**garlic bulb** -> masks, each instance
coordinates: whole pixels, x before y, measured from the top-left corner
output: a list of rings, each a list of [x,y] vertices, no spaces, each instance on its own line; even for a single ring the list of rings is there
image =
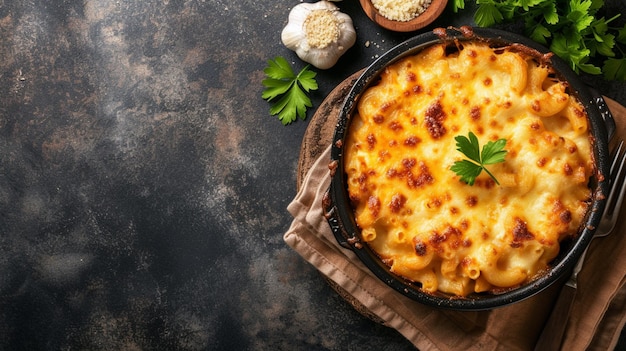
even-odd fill
[[[338,60],[356,41],[356,32],[351,18],[347,14],[340,12],[337,6],[327,0],[323,0],[315,3],[302,3],[297,5],[290,11],[288,23],[282,32],[281,37],[283,44],[288,48],[296,52],[300,59],[320,69],[327,69],[333,66]]]

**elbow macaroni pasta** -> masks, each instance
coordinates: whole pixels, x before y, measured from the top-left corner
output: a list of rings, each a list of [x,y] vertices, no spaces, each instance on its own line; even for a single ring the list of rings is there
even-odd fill
[[[453,53],[443,45],[434,45],[413,56],[404,58],[388,67],[381,75],[380,81],[362,94],[347,134],[344,153],[348,190],[362,238],[396,274],[418,283],[425,292],[439,291],[459,296],[512,288],[531,281],[543,272],[557,255],[561,240],[576,234],[588,209],[591,195],[588,182],[594,170],[587,116],[581,103],[568,92],[567,85],[556,78],[551,69],[525,53],[509,48],[493,48],[481,42],[465,42]],[[456,150],[454,136],[474,132],[483,144],[490,140],[507,139],[505,162],[489,166],[490,171],[501,181],[499,187],[483,172],[472,187],[462,182],[448,167],[464,156]]]

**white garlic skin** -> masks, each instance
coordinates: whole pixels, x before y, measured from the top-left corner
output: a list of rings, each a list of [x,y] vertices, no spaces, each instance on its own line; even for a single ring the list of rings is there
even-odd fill
[[[284,45],[291,50],[295,51],[298,57],[302,60],[320,69],[328,69],[335,65],[340,57],[350,48],[356,43],[356,32],[354,28],[352,20],[349,15],[340,12],[337,6],[327,0],[323,0],[315,3],[302,3],[295,6],[290,12],[287,24],[281,34],[281,39]],[[305,30],[305,21],[311,13],[318,10],[329,11],[334,17],[338,25],[338,37],[327,46],[322,48],[316,47],[310,45]]]

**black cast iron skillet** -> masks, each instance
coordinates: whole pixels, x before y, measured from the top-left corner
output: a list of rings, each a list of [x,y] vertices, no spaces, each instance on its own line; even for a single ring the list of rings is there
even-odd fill
[[[608,149],[609,135],[613,133],[615,126],[613,119],[602,97],[589,89],[569,67],[566,63],[555,56],[550,57],[548,50],[525,37],[501,30],[464,27],[460,29],[439,29],[416,36],[398,45],[382,56],[364,71],[356,81],[348,95],[341,110],[336,128],[331,151],[331,184],[323,202],[325,215],[335,237],[342,246],[353,251],[356,255],[371,272],[388,285],[400,293],[414,300],[427,305],[454,310],[484,310],[503,306],[523,300],[540,292],[571,270],[589,243],[600,220],[608,190],[608,179],[610,164],[610,158]],[[408,55],[412,55],[433,44],[445,42],[453,45],[467,40],[484,40],[494,46],[523,45],[544,59],[548,59],[560,78],[568,82],[570,91],[582,102],[587,112],[593,137],[593,149],[597,170],[595,176],[589,181],[593,191],[593,199],[585,221],[576,237],[562,244],[559,256],[554,259],[548,272],[528,284],[499,293],[472,294],[466,297],[453,296],[442,293],[428,293],[421,290],[420,286],[390,272],[388,268],[361,238],[348,197],[341,146],[357,102],[361,93],[371,85],[375,84],[380,73],[386,66]]]

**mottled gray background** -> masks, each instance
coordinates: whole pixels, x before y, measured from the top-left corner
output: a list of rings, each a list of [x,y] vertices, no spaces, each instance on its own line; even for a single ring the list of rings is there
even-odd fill
[[[316,271],[284,244],[282,237],[291,220],[285,208],[295,194],[295,178],[300,143],[308,123],[300,121],[286,127],[268,113],[269,105],[261,99],[263,71],[267,60],[279,54],[286,57],[299,69],[305,65],[279,42],[290,9],[300,1],[144,0],[86,0],[18,1],[0,0],[0,285],[0,350],[225,350],[323,349],[334,350],[405,350],[413,347],[396,332],[365,319],[333,292]],[[355,20],[358,38],[355,47],[331,70],[318,72],[319,90],[312,95],[316,107],[336,84],[412,34],[395,34],[377,27],[365,17],[356,0],[345,0],[338,5]],[[625,84],[587,79],[605,93],[626,105]],[[467,24],[468,20],[448,11],[436,25]]]

